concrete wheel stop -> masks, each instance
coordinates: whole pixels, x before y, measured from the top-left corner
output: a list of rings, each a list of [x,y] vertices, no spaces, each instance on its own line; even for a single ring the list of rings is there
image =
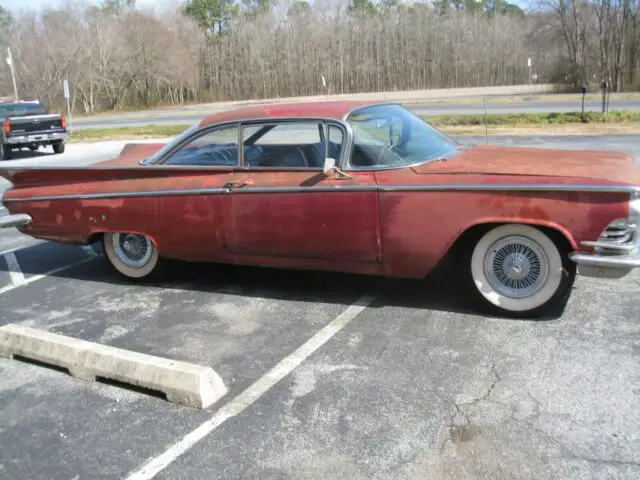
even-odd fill
[[[171,402],[201,409],[209,407],[226,395],[228,391],[220,376],[210,367],[139,353],[14,324],[8,324],[0,327],[0,356],[9,359],[16,357],[34,361],[67,370],[71,376],[90,381],[105,379],[160,392]]]

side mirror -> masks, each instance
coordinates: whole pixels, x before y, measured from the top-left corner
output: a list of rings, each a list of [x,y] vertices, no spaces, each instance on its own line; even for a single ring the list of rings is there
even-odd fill
[[[336,160],[333,158],[325,158],[323,169],[323,174],[327,176],[335,172],[336,168]]]

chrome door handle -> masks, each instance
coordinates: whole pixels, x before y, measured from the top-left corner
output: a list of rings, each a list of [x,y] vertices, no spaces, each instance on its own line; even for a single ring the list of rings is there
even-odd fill
[[[245,181],[229,181],[231,182],[226,182],[223,186],[223,188],[231,189],[244,187],[248,185],[253,182]]]

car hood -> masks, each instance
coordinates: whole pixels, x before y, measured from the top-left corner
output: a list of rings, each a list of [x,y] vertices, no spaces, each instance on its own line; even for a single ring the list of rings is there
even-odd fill
[[[632,154],[610,151],[566,150],[495,146],[473,146],[444,161],[438,162],[428,162],[412,168],[418,174],[447,173],[525,176],[540,176],[589,179],[640,185],[640,166],[635,165],[635,158]]]

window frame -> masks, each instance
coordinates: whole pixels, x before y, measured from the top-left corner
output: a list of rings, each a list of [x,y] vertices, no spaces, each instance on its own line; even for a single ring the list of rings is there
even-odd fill
[[[336,159],[336,163],[341,165],[345,158],[345,153],[348,151],[346,147],[349,136],[349,131],[346,125],[342,122],[335,119],[312,117],[294,117],[292,118],[258,119],[242,121],[239,129],[240,145],[240,165],[238,169],[244,171],[283,171],[300,172],[309,171],[316,172],[323,171],[323,167],[278,167],[250,166],[246,165],[244,155],[244,142],[243,127],[256,125],[265,126],[276,126],[286,124],[300,124],[317,123],[319,130],[320,140],[324,145],[324,158],[327,158],[328,148],[328,144],[326,140],[328,135],[329,126],[335,126],[341,130],[343,137],[340,158]]]
[[[150,168],[177,169],[202,169],[240,171],[293,171],[297,172],[306,171],[319,172],[324,168],[310,167],[293,168],[289,167],[248,167],[244,161],[244,148],[243,127],[253,125],[296,123],[316,123],[322,127],[321,139],[325,145],[325,159],[327,154],[328,148],[326,140],[329,126],[335,126],[341,130],[343,137],[340,158],[336,158],[336,166],[341,167],[347,163],[350,156],[352,141],[352,131],[349,124],[345,121],[340,119],[324,117],[301,117],[263,118],[234,120],[208,125],[201,127],[199,122],[189,127],[171,141],[179,140],[160,156],[151,161],[151,157],[141,160],[140,164]],[[236,127],[238,140],[238,157],[235,165],[223,165],[219,166],[209,165],[166,165],[166,160],[185,145],[202,136],[217,130],[229,128]],[[185,135],[180,139],[179,135]]]

